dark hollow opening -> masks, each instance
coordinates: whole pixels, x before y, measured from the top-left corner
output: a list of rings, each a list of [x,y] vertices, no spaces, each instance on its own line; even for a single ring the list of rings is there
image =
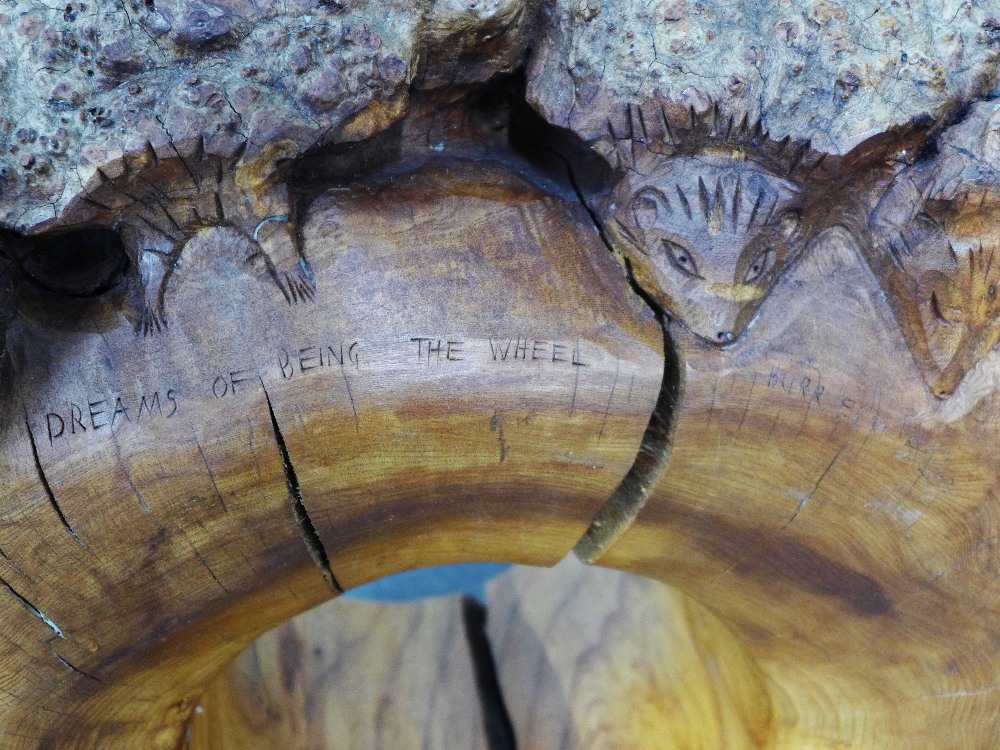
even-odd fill
[[[130,267],[129,258],[119,233],[109,228],[89,227],[29,237],[14,237],[9,240],[6,254],[19,266],[25,280],[37,287],[59,295],[74,298],[88,298],[100,296],[118,285],[126,276]]]

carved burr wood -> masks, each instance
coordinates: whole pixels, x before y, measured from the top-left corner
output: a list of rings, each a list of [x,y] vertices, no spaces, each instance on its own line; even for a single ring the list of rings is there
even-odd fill
[[[986,3],[916,10],[861,2],[782,4],[580,2],[134,2],[45,6],[13,0],[0,5],[1,88],[10,104],[0,120],[0,446],[0,678],[0,736],[9,748],[179,748],[207,680],[259,633],[335,593],[396,571],[445,562],[492,559],[552,566],[567,553],[662,580],[707,606],[694,627],[732,660],[724,672],[747,726],[726,736],[731,747],[989,748],[997,736],[996,527],[998,355],[996,226],[1000,159],[996,77],[1000,22]]]

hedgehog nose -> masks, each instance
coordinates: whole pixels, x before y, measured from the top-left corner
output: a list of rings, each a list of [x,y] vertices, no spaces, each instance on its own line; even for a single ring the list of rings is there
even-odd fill
[[[732,331],[719,331],[717,334],[717,340],[722,344],[731,343],[734,339],[734,335]]]

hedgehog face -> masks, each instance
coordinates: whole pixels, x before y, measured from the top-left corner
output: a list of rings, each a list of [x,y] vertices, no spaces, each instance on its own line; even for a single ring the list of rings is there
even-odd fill
[[[939,380],[931,389],[939,397],[950,395],[977,363],[1000,343],[1000,256],[998,252],[997,222],[1000,212],[995,202],[964,199],[935,207],[936,201],[928,201],[924,210],[900,235],[909,236],[915,252],[921,258],[941,256],[941,244],[948,248],[947,262],[919,275],[918,298],[924,310],[923,318],[932,354],[943,366]],[[935,245],[936,253],[929,252],[929,244]]]
[[[890,299],[907,341],[932,393],[942,399],[952,394],[976,364],[1000,343],[1000,203],[989,191],[989,187],[966,182],[953,198],[929,198],[930,187],[921,192],[913,182],[901,181],[881,199],[872,217],[877,249],[884,259],[882,275],[903,279]]]
[[[784,271],[797,255],[800,223],[799,192],[793,184],[728,154],[664,159],[658,167],[643,174],[630,170],[603,206],[603,223],[614,249],[628,261],[637,282],[662,308],[700,339],[720,347],[737,341]]]

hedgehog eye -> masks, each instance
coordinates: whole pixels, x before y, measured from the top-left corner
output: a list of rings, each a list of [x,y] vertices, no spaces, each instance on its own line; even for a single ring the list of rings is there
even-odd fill
[[[767,273],[771,266],[775,256],[775,252],[773,248],[769,246],[760,251],[754,256],[749,265],[744,278],[744,283],[749,284],[754,283],[760,279]]]
[[[701,278],[696,264],[690,252],[685,248],[679,244],[668,240],[663,240],[663,247],[672,265],[686,275],[696,278]]]

